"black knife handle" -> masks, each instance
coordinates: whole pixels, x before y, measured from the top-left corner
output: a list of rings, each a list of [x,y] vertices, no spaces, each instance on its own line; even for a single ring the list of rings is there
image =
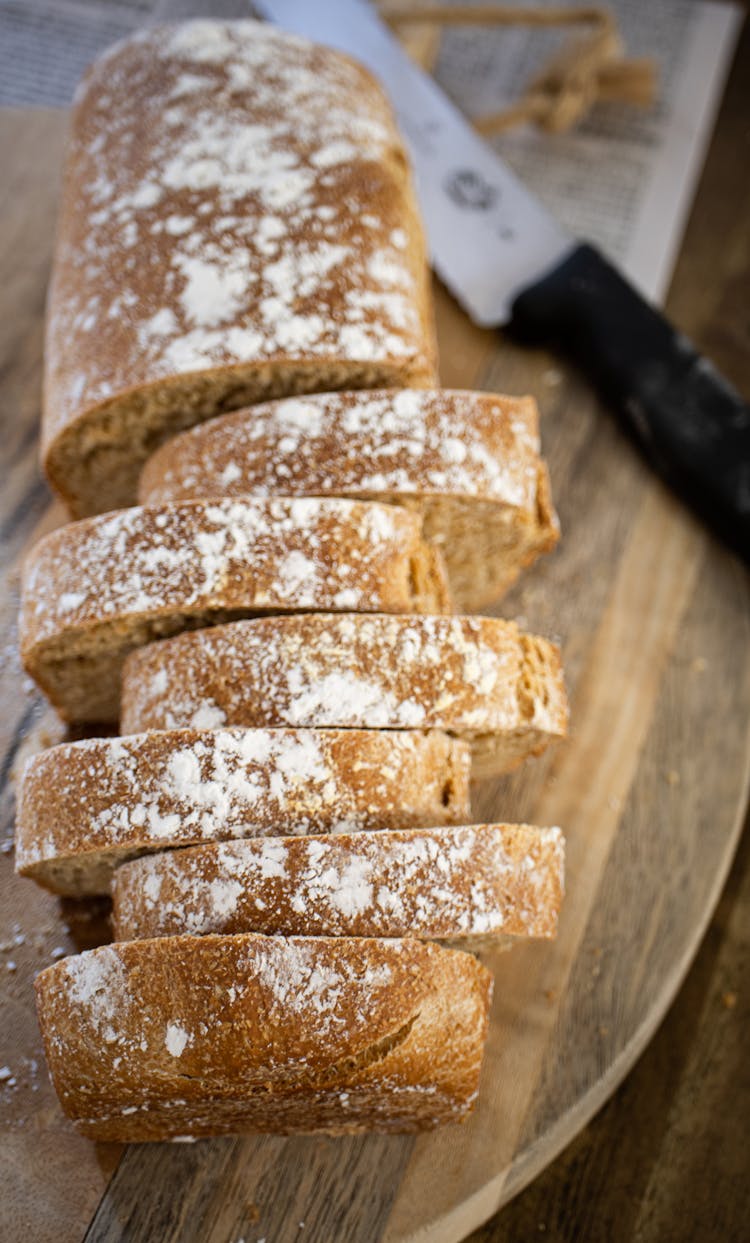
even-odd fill
[[[659,474],[737,553],[750,563],[750,408],[705,358],[654,309],[594,247],[581,243],[554,269],[516,298],[509,333],[527,343],[559,345],[594,382]]]

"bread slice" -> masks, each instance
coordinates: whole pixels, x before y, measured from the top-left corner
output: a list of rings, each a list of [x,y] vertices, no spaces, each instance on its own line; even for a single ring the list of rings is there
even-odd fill
[[[191,730],[187,729],[60,744],[28,760],[19,791],[15,839],[16,870],[54,892],[77,897],[108,892],[115,866],[144,853],[211,841],[283,834],[336,833],[461,823],[469,817],[469,746],[438,732],[423,735],[413,731],[254,729]]]
[[[475,777],[505,772],[567,732],[567,706],[558,648],[544,639],[522,634],[514,623],[491,618],[402,616],[347,614],[325,616],[309,614],[242,621],[181,635],[130,654],[123,669],[121,731],[126,734],[151,729],[229,725],[442,730],[471,742]]]
[[[461,611],[472,612],[485,606],[509,587],[523,567],[556,545],[560,528],[550,500],[548,471],[540,458],[537,405],[531,397],[513,398],[490,393],[437,390],[393,390],[389,391],[332,393],[272,402],[224,416],[182,434],[154,454],[142,472],[139,494],[144,504],[214,495],[337,495],[386,501],[415,509],[423,515],[425,536],[442,551],[454,597]]]
[[[491,991],[491,974],[470,955],[415,940],[243,936],[166,938],[111,945],[66,958],[36,976],[39,1019],[51,1074],[62,1108],[81,1134],[97,1140],[131,1142],[249,1132],[395,1132],[428,1129],[464,1118],[476,1098]]]
[[[67,721],[116,721],[119,713],[120,672],[126,652],[153,639],[228,618],[292,610],[441,611],[449,608],[448,591],[438,554],[420,538],[420,518],[397,508],[328,498],[221,500],[136,508],[88,519],[53,531],[34,546],[24,568],[20,632],[21,652],[25,667]]]
[[[113,881],[113,925],[116,941],[186,934],[197,935],[253,932],[278,935],[432,938],[477,948],[499,938],[554,937],[563,889],[563,838],[560,829],[539,829],[524,825],[482,824],[297,838],[268,837],[208,844],[144,857],[119,867]]]
[[[229,409],[289,393],[435,382],[435,350],[426,253],[406,156],[388,101],[370,73],[347,57],[254,21],[198,21],[137,32],[98,58],[78,89],[65,167],[55,260],[48,307],[42,456],[50,482],[78,517],[134,503],[139,469],[149,453],[176,431]]]

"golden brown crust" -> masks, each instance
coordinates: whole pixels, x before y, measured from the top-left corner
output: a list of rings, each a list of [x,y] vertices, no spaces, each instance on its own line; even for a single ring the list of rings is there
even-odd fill
[[[316,730],[193,730],[187,729],[63,744],[36,755],[27,763],[19,791],[15,841],[16,870],[56,892],[76,896],[108,892],[114,868],[124,860],[146,852],[206,842],[274,834],[333,833],[461,823],[469,817],[469,753],[467,745],[438,733]]]
[[[264,499],[197,501],[133,508],[67,525],[42,538],[29,554],[24,567],[20,635],[23,664],[67,720],[116,721],[119,710],[119,676],[125,654],[142,643],[223,617],[294,610],[443,611],[449,608],[448,592],[439,556],[421,540],[419,518],[395,507],[322,498]]]
[[[548,476],[540,457],[537,408],[533,398],[511,398],[479,391],[397,390],[321,394],[271,402],[219,418],[176,437],[145,464],[138,493],[145,504],[207,496],[338,495],[405,505],[423,514],[425,535],[441,549],[459,610],[469,612],[485,606],[510,586],[522,568],[556,545],[560,527],[550,501]]]
[[[472,742],[475,776],[507,771],[567,732],[567,705],[558,649],[543,639],[522,634],[514,623],[491,618],[360,615],[315,616],[310,614],[235,622],[152,644],[131,654],[124,667],[121,727],[123,734],[150,729],[233,725],[407,729],[442,729]]]
[[[239,410],[177,435],[147,461],[139,482],[139,500],[144,505],[214,496],[347,495],[369,500],[375,493],[475,497],[530,511],[537,505],[539,449],[537,406],[533,398],[459,390],[403,389],[328,393],[282,399]]]
[[[425,1129],[464,1117],[476,1096],[491,990],[491,975],[472,956],[414,940],[361,940],[346,938],[268,938],[250,935],[229,937],[179,937],[106,946],[59,962],[41,973],[36,981],[39,1016],[50,1070],[63,1109],[79,1131],[93,1139],[131,1141],[258,1131],[291,1132],[403,1131]]]
[[[487,942],[496,937],[554,937],[563,888],[563,838],[559,829],[538,829],[530,826],[484,824],[295,838],[268,837],[218,843],[151,855],[118,868],[113,883],[113,927],[116,941],[184,934],[197,935],[257,932],[272,935],[290,935],[430,938],[457,943]]]
[[[436,372],[425,248],[404,151],[386,98],[370,74],[345,56],[254,22],[200,21],[138,32],[98,59],[78,90],[66,163],[47,330],[43,455],[50,480],[77,516],[133,503],[138,468],[149,452],[176,430],[239,405],[292,392],[383,384],[431,383]]]

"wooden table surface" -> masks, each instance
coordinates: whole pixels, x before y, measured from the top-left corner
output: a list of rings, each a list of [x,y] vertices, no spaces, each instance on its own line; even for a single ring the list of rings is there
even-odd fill
[[[476,1241],[544,1237],[586,1239],[726,1239],[746,1237],[747,1200],[742,1127],[747,1110],[748,1086],[741,1040],[743,1011],[748,1010],[747,972],[742,979],[743,934],[747,950],[750,895],[747,842],[704,948],[661,1032],[617,1097],[542,1177],[472,1238]],[[675,280],[669,308],[673,317],[746,393],[750,393],[750,358],[741,334],[746,330],[747,277],[750,266],[747,94],[750,47],[745,33]],[[39,349],[37,328],[24,338],[28,348],[12,358],[12,371],[26,416],[32,413],[27,394],[35,388]],[[44,491],[33,488],[13,505],[18,469],[6,484],[4,502],[12,513],[21,505],[24,520],[7,529],[10,546],[45,505]],[[447,377],[465,374],[468,353],[482,345],[475,334],[463,334],[457,317],[451,349],[443,360]],[[33,442],[24,434],[16,456],[33,452]],[[104,1218],[92,1237],[109,1237]],[[700,570],[710,582],[713,569],[707,562]],[[725,784],[736,783],[737,759]],[[601,425],[603,439],[611,437],[605,420]],[[69,1188],[78,1202],[82,1187]],[[41,200],[48,190],[40,180]]]
[[[517,1243],[533,1239],[619,1243],[669,1243],[747,1240],[750,1235],[750,1066],[747,1043],[750,1020],[750,817],[729,880],[696,960],[657,1035],[616,1094],[564,1152],[531,1185],[468,1239],[466,1243]],[[745,397],[750,399],[750,24],[746,20],[667,303],[669,314],[733,380]]]

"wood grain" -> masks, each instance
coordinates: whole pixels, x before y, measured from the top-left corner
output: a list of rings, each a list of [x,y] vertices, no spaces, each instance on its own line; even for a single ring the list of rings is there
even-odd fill
[[[122,1240],[178,1239],[217,1243],[264,1236],[276,1243],[330,1243],[334,1240],[365,1243],[382,1235],[398,1185],[400,1172],[412,1141],[407,1137],[371,1137],[343,1140],[267,1136],[249,1140],[217,1140],[188,1146],[171,1144],[133,1146],[127,1151],[85,1237],[87,1243],[118,1243]]]
[[[64,908],[11,874],[11,854],[1,856],[4,960],[17,961],[17,970],[0,972],[7,1038],[0,1055],[17,1080],[4,1088],[3,1149],[9,1239],[168,1241],[303,1240],[457,1240],[505,1202],[573,1136],[632,1064],[669,1004],[699,941],[731,859],[747,784],[750,653],[746,578],[645,471],[581,381],[542,352],[522,352],[471,326],[442,290],[436,292],[445,382],[536,394],[543,410],[543,436],[565,533],[561,551],[530,572],[504,604],[501,612],[562,641],[574,716],[570,742],[511,778],[476,790],[476,817],[562,822],[569,837],[568,893],[559,939],[553,946],[528,946],[496,959],[496,1000],[480,1105],[470,1124],[421,1139],[297,1140],[249,1139],[121,1149],[77,1141],[59,1113],[41,1065],[29,983],[57,945],[66,951],[101,937],[102,923],[81,909]],[[8,176],[0,244],[3,268],[2,298],[12,289],[12,313],[0,317],[0,352],[13,476],[0,515],[6,557],[11,565],[45,511],[45,494],[34,465],[43,302],[54,210],[53,171],[59,159],[63,120],[52,113],[0,117],[0,156]],[[5,594],[2,745],[6,774],[23,746],[39,745],[53,728],[38,699],[24,690],[12,649],[12,598]],[[3,793],[3,836],[10,834],[12,797]]]
[[[49,506],[49,495],[37,468],[37,452],[44,298],[52,247],[58,171],[67,118],[56,111],[18,114],[0,112],[0,156],[4,173],[0,183],[0,256],[3,312],[0,316],[0,420],[2,424],[3,485],[0,506],[0,548],[4,569],[0,624],[3,630],[0,645],[0,776],[0,842],[11,843],[14,803],[9,780],[25,738],[39,728],[45,712],[41,700],[24,689],[15,648],[18,555]],[[5,850],[0,859],[2,910],[0,917],[0,1064],[11,1069],[15,1084],[1,1084],[3,1193],[1,1233],[11,1241],[36,1237],[77,1243],[106,1186],[118,1155],[116,1149],[97,1149],[74,1136],[62,1117],[46,1073],[33,1005],[32,980],[56,947],[75,949],[78,929],[71,918],[71,936],[58,902],[34,887],[20,886],[13,874],[13,855]],[[42,1177],[50,1184],[46,1195],[40,1195]]]
[[[688,1231],[696,1239],[742,1240],[747,1236],[747,1120],[750,1097],[750,1065],[743,1049],[750,1012],[750,839],[747,822],[742,843],[709,931],[677,999],[645,1054],[611,1101],[560,1157],[496,1218],[471,1237],[471,1243],[505,1243],[542,1234],[563,1243],[584,1238],[606,1238],[611,1243],[679,1243]],[[750,99],[750,26],[745,24],[668,300],[668,312],[746,395],[750,394],[750,325],[746,313],[750,275],[750,132],[746,124]],[[663,733],[670,728],[670,700],[666,698],[654,725]],[[652,788],[644,788],[640,811],[648,823]],[[663,801],[670,793],[656,773],[653,785]],[[716,737],[723,737],[728,727],[715,717]],[[611,866],[622,869],[625,865],[615,851]],[[706,599],[707,610],[720,607]],[[700,772],[695,779],[700,798]]]
[[[685,1239],[739,1243],[747,1238],[747,1104],[750,1097],[750,1067],[746,1052],[746,1036],[750,1015],[750,833],[745,831],[727,884],[705,940],[670,1013],[639,1062],[612,1099],[551,1166],[489,1223],[471,1235],[470,1243],[508,1243],[540,1237],[560,1243],[605,1239],[610,1243],[684,1243]]]

